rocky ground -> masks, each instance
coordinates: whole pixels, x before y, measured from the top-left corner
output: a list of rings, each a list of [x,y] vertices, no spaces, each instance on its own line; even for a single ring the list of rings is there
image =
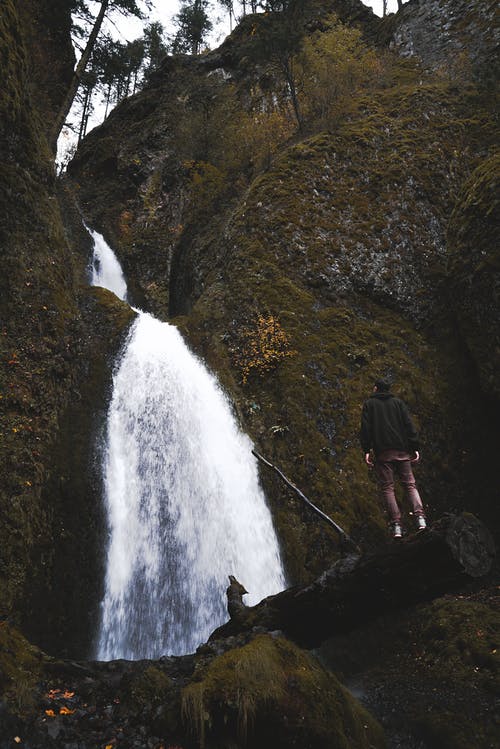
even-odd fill
[[[471,747],[495,748],[500,730],[498,631],[500,612],[500,578],[498,567],[487,580],[473,584],[458,593],[450,594],[428,605],[419,606],[402,613],[380,619],[373,627],[363,627],[344,638],[336,638],[323,646],[319,654],[342,678],[352,692],[380,722],[384,729],[389,749],[459,749]]]

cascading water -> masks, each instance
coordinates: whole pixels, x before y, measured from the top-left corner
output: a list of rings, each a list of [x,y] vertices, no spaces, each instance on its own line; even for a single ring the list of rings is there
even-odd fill
[[[86,226],[87,230],[93,239],[94,247],[91,270],[91,285],[105,288],[111,291],[122,300],[126,300],[127,294],[127,285],[119,262],[114,253],[104,239],[102,235]]]
[[[108,416],[107,437],[103,469],[109,529],[105,590],[96,656],[101,660],[150,658],[192,652],[227,616],[225,592],[229,574],[235,575],[250,592],[248,603],[252,604],[286,586],[277,540],[259,480],[250,440],[238,428],[229,403],[215,379],[187,347],[176,328],[139,311],[115,372]],[[102,285],[105,261],[103,253],[94,283]]]

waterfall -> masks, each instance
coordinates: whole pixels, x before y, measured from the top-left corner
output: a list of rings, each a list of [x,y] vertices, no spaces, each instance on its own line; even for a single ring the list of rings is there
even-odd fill
[[[91,285],[96,286],[103,287],[111,291],[122,300],[126,300],[127,294],[127,287],[121,266],[113,251],[106,242],[103,236],[86,226],[85,227],[94,241],[94,248],[91,269]]]
[[[154,658],[167,654],[178,655],[194,651],[216,627],[227,620],[226,587],[231,573],[249,590],[247,603],[253,604],[285,587],[285,579],[271,516],[259,484],[257,467],[250,440],[238,427],[226,395],[200,360],[190,352],[176,328],[139,311],[115,369],[103,463],[103,471],[109,534],[105,587],[98,637],[97,656],[100,660]],[[99,279],[105,276],[106,253],[101,252]]]

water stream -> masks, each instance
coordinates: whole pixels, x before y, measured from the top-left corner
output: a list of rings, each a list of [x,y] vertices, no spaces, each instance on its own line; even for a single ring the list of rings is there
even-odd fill
[[[228,619],[225,592],[231,573],[250,591],[245,603],[252,604],[285,587],[285,578],[271,516],[258,480],[257,468],[249,438],[239,429],[224,392],[199,359],[191,353],[175,327],[139,310],[114,372],[103,462],[103,473],[109,533],[104,599],[102,603],[96,655],[100,660],[154,658],[167,654],[178,655],[194,651],[217,626]],[[126,286],[118,261],[101,236],[92,231],[95,244],[92,284],[106,286],[125,299]]]

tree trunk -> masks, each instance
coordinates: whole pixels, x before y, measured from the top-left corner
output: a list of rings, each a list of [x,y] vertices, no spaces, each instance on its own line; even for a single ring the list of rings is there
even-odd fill
[[[303,120],[298,99],[293,70],[293,63],[290,56],[282,59],[282,68],[289,88],[294,114],[298,125],[298,129],[300,133],[303,131]]]
[[[470,580],[487,574],[491,567],[494,554],[494,545],[488,530],[472,515],[465,513],[459,516],[449,515],[443,517],[428,530],[391,544],[374,555],[347,555],[308,586],[297,586],[265,599],[254,607],[248,607],[214,632],[209,640],[221,639],[260,627],[270,631],[279,630],[303,647],[314,648],[333,635],[353,630],[359,625],[384,613],[428,600],[458,588]]]
[[[50,145],[54,153],[57,151],[57,140],[67,118],[80,84],[81,78],[86,68],[102,25],[110,0],[101,0],[101,6],[97,17],[81,57],[75,69],[70,85],[55,121],[51,136]]]
[[[85,135],[86,131],[88,116],[88,112],[90,92],[90,88],[87,88],[85,94],[85,95],[81,117],[78,137],[77,146],[79,146]]]
[[[106,97],[104,120],[107,117],[111,94],[111,83],[109,83],[108,86]]]

